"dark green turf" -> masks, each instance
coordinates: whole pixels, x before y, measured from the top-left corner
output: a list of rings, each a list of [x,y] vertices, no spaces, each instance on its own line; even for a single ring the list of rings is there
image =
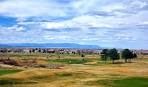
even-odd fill
[[[106,87],[148,87],[148,78],[142,77],[130,77],[128,78],[122,79],[112,80],[108,79],[104,80],[90,81],[85,84],[87,85],[104,85]]]
[[[128,78],[119,80],[115,80],[113,81],[114,87],[148,87],[148,78],[140,77],[134,77],[132,78]]]
[[[23,71],[18,69],[14,70],[10,70],[6,69],[8,70],[4,69],[0,69],[0,75],[11,74],[16,73],[21,71]]]

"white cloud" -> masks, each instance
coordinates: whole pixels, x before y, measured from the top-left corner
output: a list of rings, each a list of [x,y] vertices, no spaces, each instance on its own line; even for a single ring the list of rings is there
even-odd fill
[[[131,2],[131,7],[138,8],[142,8],[147,5],[147,3],[141,0],[142,1],[138,0],[133,0],[135,1]]]
[[[103,11],[111,12],[117,10],[122,10],[126,9],[126,5],[122,3],[115,3],[113,4],[104,6],[100,9]]]
[[[17,17],[17,23],[10,27],[5,27],[1,26],[0,29],[0,41],[9,42],[17,42],[17,40],[21,42],[57,42],[72,42],[90,44],[88,43],[97,44],[101,43],[102,45],[107,44],[105,45],[115,46],[120,44],[123,46],[128,43],[134,42],[137,43],[142,40],[142,43],[147,43],[148,39],[144,36],[147,36],[148,30],[147,32],[148,18],[148,10],[143,10],[144,7],[147,6],[147,0],[91,0],[72,0],[68,2],[70,3],[59,3],[58,0],[5,0],[2,2],[0,2],[0,15],[2,16]],[[22,32],[20,31],[24,31],[27,30],[27,32]],[[70,29],[67,31],[63,29],[65,29]],[[140,26],[138,25],[146,25],[144,26]],[[77,31],[72,31],[72,29]]]
[[[61,22],[50,22],[42,23],[41,26],[48,29],[58,29],[67,28],[71,28],[75,29],[76,27],[82,29],[84,28],[87,29],[90,27],[103,28],[101,27],[112,28],[116,26],[117,25],[112,25],[113,22],[105,21],[108,20],[101,17],[93,16],[85,15],[81,15],[83,16],[79,16],[72,19],[63,21]],[[105,20],[102,20],[103,19]]]
[[[140,22],[139,25],[148,25],[148,21],[142,21],[144,22]]]
[[[15,32],[15,31],[19,32],[27,30],[22,26],[15,25],[11,27],[7,27],[7,29]]]
[[[66,11],[65,7],[67,6],[62,6],[51,0],[37,0],[39,1],[33,0],[7,0],[0,3],[0,14],[2,15],[14,17],[27,17],[38,16],[36,17],[45,16],[50,16],[55,17],[60,16],[58,17],[62,16],[66,16],[67,14],[66,15]]]
[[[70,37],[68,36],[62,35],[64,36],[58,35],[60,36],[52,35],[46,35],[42,37],[47,40],[63,40],[70,39]]]

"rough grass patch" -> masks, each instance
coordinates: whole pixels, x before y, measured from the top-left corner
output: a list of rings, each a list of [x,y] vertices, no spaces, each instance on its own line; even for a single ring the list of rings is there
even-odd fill
[[[66,77],[70,78],[68,77],[75,78],[85,78],[96,77],[96,74],[95,74],[84,72],[80,71],[82,72],[64,72],[56,73],[55,77],[56,76],[57,77],[61,77],[59,78],[64,77],[65,78]]]

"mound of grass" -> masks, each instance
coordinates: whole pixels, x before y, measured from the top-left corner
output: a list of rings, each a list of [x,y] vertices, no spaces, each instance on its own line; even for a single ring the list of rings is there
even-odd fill
[[[106,87],[148,87],[148,78],[140,77],[129,77],[129,78],[114,80],[100,80],[88,82],[85,84],[90,85],[104,85]]]
[[[72,64],[81,64],[91,61],[87,59],[82,60],[84,59],[55,59],[53,60],[48,60],[48,62],[55,62],[59,63]]]
[[[14,70],[11,70],[1,69],[0,71],[0,75],[11,74],[16,73],[21,71],[23,71],[18,69]]]

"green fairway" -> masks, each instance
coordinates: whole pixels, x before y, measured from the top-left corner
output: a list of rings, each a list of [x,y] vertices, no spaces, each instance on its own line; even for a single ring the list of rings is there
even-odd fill
[[[16,73],[21,71],[23,70],[17,70],[19,69],[15,70],[9,70],[1,69],[0,71],[0,75],[11,74]]]
[[[100,85],[100,84],[105,86],[106,87],[148,87],[148,78],[140,77],[129,77],[129,78],[114,80],[101,80],[89,82],[86,84],[91,85],[93,84],[94,85]]]
[[[114,82],[112,83],[116,86],[113,87],[148,87],[148,78],[140,77],[132,77],[134,78],[130,78],[119,80],[112,81]]]
[[[48,60],[48,62],[54,62],[68,64],[82,64],[90,61],[92,60],[86,59],[82,60],[84,59],[55,59],[53,60]]]

